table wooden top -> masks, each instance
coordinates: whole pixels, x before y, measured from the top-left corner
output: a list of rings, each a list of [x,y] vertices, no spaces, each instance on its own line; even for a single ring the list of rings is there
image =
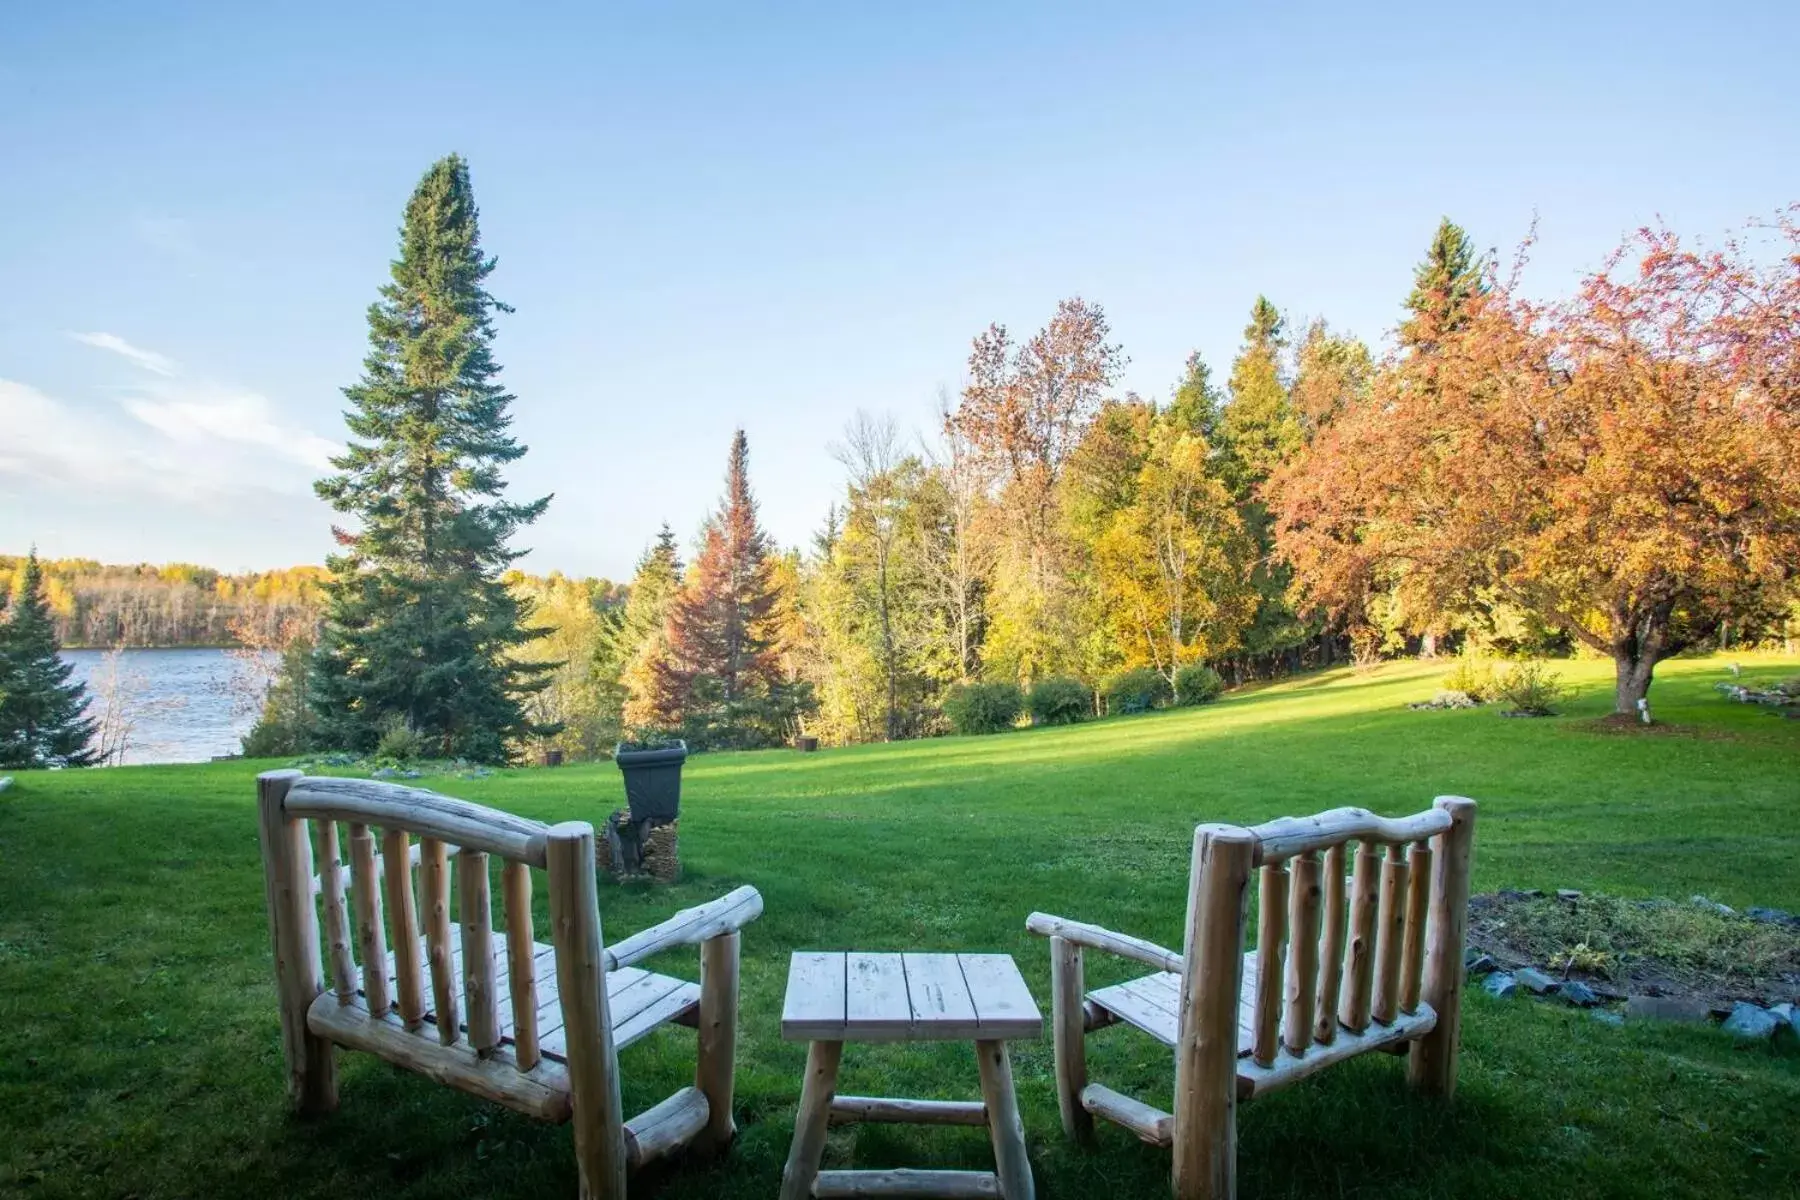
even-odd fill
[[[1009,954],[851,952],[800,952],[792,954],[781,1027],[784,1040],[920,1041],[927,1040],[1004,1040],[1041,1037],[1042,1017],[1021,975]]]

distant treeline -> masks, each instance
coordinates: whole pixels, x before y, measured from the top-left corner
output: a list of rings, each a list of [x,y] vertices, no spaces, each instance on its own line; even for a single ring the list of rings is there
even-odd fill
[[[285,640],[284,630],[310,626],[316,618],[324,567],[300,566],[264,572],[228,574],[194,564],[112,565],[85,559],[39,560],[59,642],[66,647],[275,646]],[[0,555],[0,587],[11,593],[24,567],[25,558]]]

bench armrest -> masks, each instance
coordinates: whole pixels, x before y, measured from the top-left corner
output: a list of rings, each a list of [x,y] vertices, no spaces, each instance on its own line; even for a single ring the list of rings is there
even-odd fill
[[[1099,926],[1074,921],[1034,911],[1027,919],[1026,927],[1029,932],[1043,936],[1056,936],[1076,944],[1108,952],[1127,959],[1144,963],[1164,971],[1180,973],[1184,966],[1182,956],[1149,941],[1111,931]]]
[[[609,971],[628,966],[674,946],[696,944],[738,929],[760,916],[764,904],[756,888],[745,885],[711,902],[681,911],[657,925],[632,935],[606,949],[604,953],[604,968]]]

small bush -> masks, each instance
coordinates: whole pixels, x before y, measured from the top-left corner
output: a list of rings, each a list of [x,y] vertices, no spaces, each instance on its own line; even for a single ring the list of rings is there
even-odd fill
[[[1008,682],[988,682],[961,685],[951,689],[944,702],[944,712],[955,732],[963,734],[981,734],[999,732],[1014,727],[1025,703],[1022,691],[1016,684]]]
[[[1470,655],[1463,655],[1453,669],[1442,678],[1441,687],[1444,692],[1463,693],[1478,703],[1490,701],[1498,697],[1498,682],[1493,663]]]
[[[418,758],[422,751],[422,742],[418,733],[403,718],[396,716],[388,724],[376,746],[375,758],[404,762]]]
[[[1093,713],[1089,690],[1080,680],[1067,677],[1051,677],[1035,682],[1027,696],[1027,705],[1035,725],[1056,725],[1073,723],[1083,720]]]
[[[1559,675],[1540,662],[1523,662],[1513,666],[1497,681],[1494,695],[1509,706],[1507,711],[1518,715],[1533,716],[1553,716],[1555,706],[1569,695],[1569,689],[1562,684]]]
[[[1169,682],[1158,672],[1151,668],[1142,667],[1119,673],[1109,679],[1104,686],[1108,712],[1115,715],[1145,712],[1168,701],[1170,694]]]
[[[1175,703],[1182,706],[1205,704],[1217,699],[1222,693],[1225,685],[1222,676],[1208,665],[1196,663],[1179,668],[1176,673],[1174,691]]]

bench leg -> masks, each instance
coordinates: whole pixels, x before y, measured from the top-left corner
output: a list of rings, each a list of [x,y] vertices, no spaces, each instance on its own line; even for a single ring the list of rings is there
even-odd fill
[[[266,898],[276,976],[278,1006],[290,1104],[301,1115],[316,1115],[334,1110],[338,1102],[333,1044],[311,1032],[306,1018],[312,1002],[324,991],[317,920],[311,893],[313,858],[306,822],[289,818],[283,808],[288,790],[302,774],[296,770],[268,772],[258,777],[259,834],[265,868]]]
[[[734,1066],[739,988],[740,934],[734,931],[704,941],[701,946],[701,996],[699,1001],[696,1076],[696,1087],[706,1097],[709,1107],[709,1121],[697,1140],[696,1148],[718,1151],[729,1145],[736,1132],[732,1111],[734,1092]]]
[[[828,1132],[829,1111],[834,1098],[843,1045],[842,1041],[812,1041],[809,1048],[807,1065],[790,1153],[782,1177],[780,1200],[810,1200],[814,1183],[817,1177]]]
[[[1082,946],[1054,935],[1050,940],[1051,947],[1054,1057],[1060,1115],[1065,1135],[1078,1141],[1090,1140],[1093,1132],[1093,1117],[1082,1104],[1081,1094],[1088,1082],[1085,1056],[1084,975]]]
[[[1004,1200],[1035,1200],[1034,1182],[1028,1158],[1022,1122],[1017,1104],[1006,1041],[977,1041],[976,1048],[983,1096],[995,1158],[1001,1194]]]

